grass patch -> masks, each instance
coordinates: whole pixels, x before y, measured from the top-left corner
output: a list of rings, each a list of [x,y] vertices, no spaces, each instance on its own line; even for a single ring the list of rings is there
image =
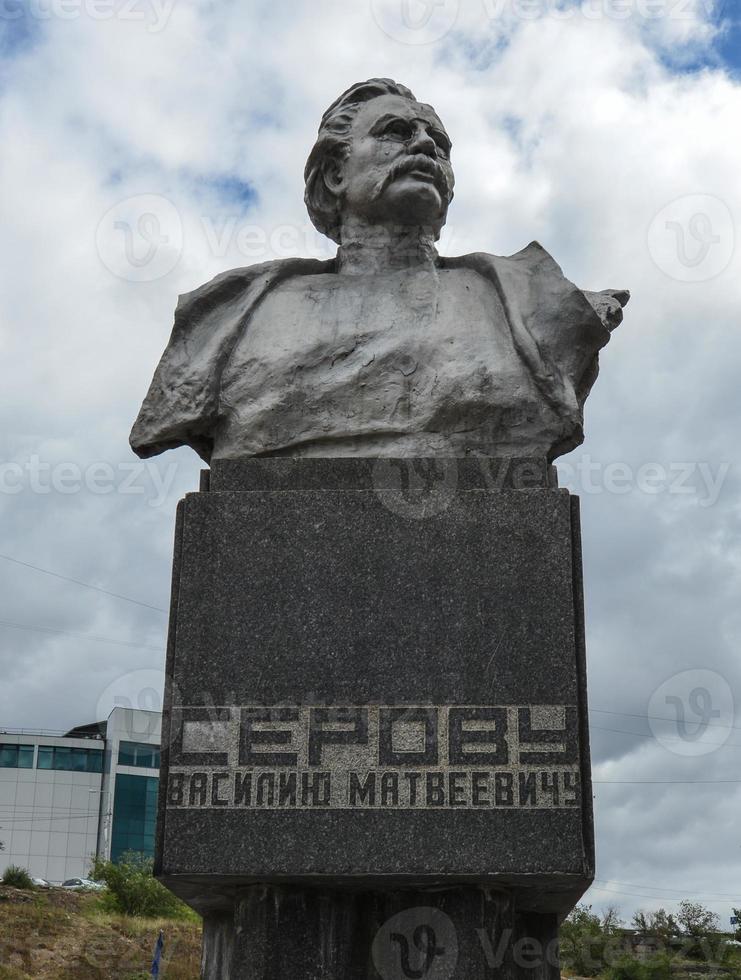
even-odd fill
[[[147,977],[159,930],[163,929],[165,942],[161,973],[169,980],[198,980],[200,968],[201,924],[193,912],[188,919],[171,920],[165,917],[136,918],[104,911],[99,893],[78,893],[55,889],[28,893],[0,886],[0,980],[136,980]]]
[[[27,869],[13,865],[9,865],[4,872],[2,880],[2,884],[24,890],[33,890],[34,886]]]

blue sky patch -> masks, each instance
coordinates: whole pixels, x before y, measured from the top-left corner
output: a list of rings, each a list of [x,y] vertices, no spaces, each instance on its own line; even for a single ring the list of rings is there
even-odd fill
[[[203,179],[199,181],[205,185],[228,203],[248,206],[255,202],[257,195],[253,187],[248,183],[233,175],[222,175]]]
[[[731,14],[731,4],[727,3],[723,12],[725,16],[726,28],[716,41],[715,49],[723,65],[733,74],[737,77],[741,74],[741,17],[740,13]],[[739,0],[734,0],[735,4]]]
[[[686,72],[696,72],[705,69],[723,69],[736,78],[741,77],[741,5],[738,0],[722,0],[717,5],[710,22],[720,30],[711,43],[704,49],[693,52],[666,53],[661,60],[671,69]]]
[[[26,51],[41,35],[42,23],[37,17],[32,16],[31,10],[20,0],[3,0],[2,9],[0,13],[0,58],[6,59],[11,58]]]

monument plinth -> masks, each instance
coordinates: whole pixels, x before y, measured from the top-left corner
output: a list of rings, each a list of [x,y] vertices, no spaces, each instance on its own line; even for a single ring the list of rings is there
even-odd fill
[[[598,373],[598,355],[622,319],[626,290],[584,291],[568,280],[545,248],[534,242],[514,255],[439,256],[435,248],[454,193],[450,139],[435,111],[390,79],[373,79],[350,87],[325,113],[305,170],[306,202],[314,226],[340,245],[333,260],[283,259],[225,273],[179,299],[174,328],[130,437],[142,458],[187,444],[211,465],[200,490],[181,501],[177,526],[168,653],[156,874],[204,916],[204,979],[328,980],[558,977],[557,924],[589,886],[594,871],[578,502],[555,484],[551,462],[583,441],[583,407]]]
[[[385,912],[411,888],[428,908],[442,896],[473,914],[486,891],[511,904],[512,915],[541,915],[551,931],[589,885],[594,875],[577,501],[552,485],[550,466],[534,460],[260,460],[213,464],[208,492],[190,494],[179,506],[161,782],[157,873],[169,887],[203,913],[224,942],[257,884],[300,888],[308,907],[342,888],[356,893],[338,902],[356,906],[382,894]],[[345,940],[355,949],[374,940],[360,917]],[[327,936],[308,927],[306,942],[320,946]]]

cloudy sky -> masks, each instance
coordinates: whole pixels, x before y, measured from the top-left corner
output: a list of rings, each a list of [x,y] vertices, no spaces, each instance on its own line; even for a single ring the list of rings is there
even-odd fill
[[[741,214],[741,33],[737,0],[564,0],[407,0],[281,0],[213,3],[202,0],[0,0],[1,347],[3,370],[0,495],[3,530],[0,563],[0,726],[60,729],[105,716],[114,703],[159,706],[175,503],[196,484],[200,463],[188,449],[139,465],[127,447],[128,432],[170,329],[175,298],[224,269],[289,254],[330,255],[330,244],[312,231],[302,204],[302,171],[322,110],[352,82],[376,75],[396,77],[437,108],[454,141],[457,190],[441,249],[451,255],[479,249],[508,255],[536,238],[556,256],[567,276],[586,288],[629,287],[634,295],[624,323],[603,356],[601,376],[588,404],[586,444],[559,462],[563,481],[582,496],[599,878],[588,899],[597,907],[617,903],[625,914],[691,897],[710,905],[726,924],[731,904],[739,904],[741,781],[741,481],[738,467],[741,341],[738,224]]]

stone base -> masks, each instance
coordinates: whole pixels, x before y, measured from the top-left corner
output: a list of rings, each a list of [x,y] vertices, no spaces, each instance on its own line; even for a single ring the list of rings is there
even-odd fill
[[[489,980],[494,976],[532,980],[559,980],[557,916],[517,911],[513,897],[473,887],[450,890],[402,890],[353,892],[292,887],[254,886],[241,892],[232,912],[209,913],[204,920],[202,979],[211,980],[380,980]]]
[[[204,973],[206,980],[385,980],[501,977],[558,980],[557,923],[589,888],[594,872],[578,502],[556,486],[545,460],[264,460],[217,461],[202,485],[180,505],[173,579],[155,874],[204,918]]]

